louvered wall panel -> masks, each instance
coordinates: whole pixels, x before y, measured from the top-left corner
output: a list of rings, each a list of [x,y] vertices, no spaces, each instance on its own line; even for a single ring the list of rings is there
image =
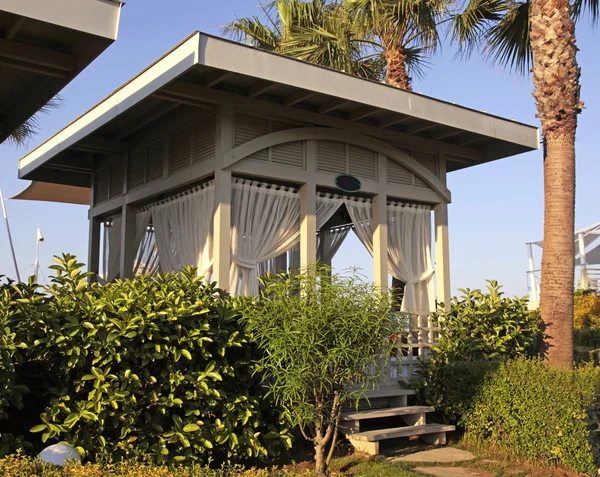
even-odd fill
[[[304,141],[296,141],[294,142],[273,146],[271,149],[271,160],[276,163],[283,164],[303,169],[305,167],[304,156]]]
[[[342,143],[329,141],[318,141],[317,164],[317,170],[321,172],[343,173],[347,173],[346,149],[346,145]]]
[[[110,171],[110,198],[118,197],[123,195],[124,175],[124,162],[116,162],[111,166]]]
[[[215,135],[216,123],[214,113],[212,113],[193,125],[193,141],[192,162],[195,163],[200,162],[214,158],[215,154]]]
[[[97,171],[95,175],[95,185],[94,189],[95,197],[95,203],[99,203],[108,200],[109,196],[110,170],[108,167]]]
[[[437,177],[439,177],[438,162],[437,156],[434,154],[423,152],[417,151],[413,151],[413,158],[418,162],[425,167]]]
[[[170,141],[169,168],[170,172],[181,170],[191,165],[192,139],[192,125],[190,125],[172,132],[170,136]]]
[[[165,144],[164,138],[161,138],[145,148],[147,152],[146,161],[146,183],[159,179],[163,177],[164,166]]]
[[[348,148],[349,168],[349,172],[359,178],[377,180],[377,154],[374,152],[363,148],[350,145]]]
[[[388,167],[388,182],[393,183],[407,185],[413,185],[414,174],[407,169],[393,160],[388,159],[387,163]]]
[[[241,114],[236,114],[235,122],[234,145],[238,146],[269,133],[269,122],[267,119]],[[264,149],[247,157],[251,159],[268,160],[268,149]]]
[[[129,157],[128,172],[128,188],[131,189],[144,185],[146,181],[146,148],[144,148],[134,153]]]

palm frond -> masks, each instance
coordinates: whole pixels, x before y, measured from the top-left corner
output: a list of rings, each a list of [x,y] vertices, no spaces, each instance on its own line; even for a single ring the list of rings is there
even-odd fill
[[[590,17],[592,24],[596,24],[600,16],[600,0],[573,0],[573,12],[576,20],[579,20],[583,14],[587,13]]]
[[[14,145],[18,147],[24,145],[37,134],[39,133],[40,116],[43,114],[48,114],[50,111],[59,107],[63,104],[62,98],[58,95],[52,98],[33,115],[20,125],[13,131],[11,133],[6,140],[10,144]]]
[[[461,13],[452,14],[451,40],[458,43],[459,49],[459,56],[468,56],[474,49],[478,48],[486,32],[493,23],[501,20],[503,13],[507,10],[508,6],[506,0],[469,0]]]
[[[266,25],[257,17],[248,17],[234,20],[222,29],[223,34],[241,43],[248,44],[263,49],[271,51],[276,50],[279,43],[279,36],[278,32],[270,28]]]
[[[530,0],[520,2],[515,1],[511,2],[507,11],[498,22],[492,25],[485,34],[485,43],[484,52],[488,60],[522,74],[527,74],[531,66],[532,57],[530,39]]]

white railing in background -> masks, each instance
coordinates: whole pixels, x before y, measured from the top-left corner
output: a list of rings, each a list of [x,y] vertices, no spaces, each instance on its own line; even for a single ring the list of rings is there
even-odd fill
[[[397,350],[394,357],[392,357],[384,368],[381,379],[380,387],[397,385],[400,382],[408,382],[416,373],[419,367],[420,362],[427,362],[429,358],[430,350],[439,340],[439,327],[435,326],[431,318],[432,313],[410,313],[408,320],[408,331],[397,336],[395,344]]]

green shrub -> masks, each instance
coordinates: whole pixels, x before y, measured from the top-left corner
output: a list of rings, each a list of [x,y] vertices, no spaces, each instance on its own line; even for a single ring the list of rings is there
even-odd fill
[[[323,475],[330,462],[335,446],[341,409],[344,402],[365,392],[381,375],[380,366],[392,349],[391,336],[404,330],[392,315],[390,297],[372,284],[365,283],[355,274],[351,276],[330,275],[329,270],[318,267],[292,276],[280,275],[267,282],[257,299],[247,301],[243,311],[248,331],[264,353],[258,365],[268,382],[270,393],[285,410],[290,423],[299,426],[304,436],[314,444],[316,472]]]
[[[10,343],[0,372],[13,377],[0,396],[5,403],[2,427],[10,423],[11,428],[37,432],[43,442],[67,441],[83,455],[125,457],[144,454],[157,463],[236,460],[276,454],[279,449],[291,446],[289,432],[279,425],[279,416],[265,396],[259,378],[254,376],[257,349],[248,342],[232,299],[221,290],[197,277],[193,268],[177,273],[119,281],[102,286],[90,283],[74,257],[66,256],[53,267],[57,275],[41,296],[33,286],[17,285],[6,287],[0,301],[0,328],[4,334],[2,339]]]
[[[535,356],[539,354],[540,330],[538,313],[528,311],[528,302],[526,298],[505,298],[497,281],[489,281],[487,291],[464,289],[462,296],[453,298],[448,309],[442,303],[433,318],[436,325],[440,328],[438,346],[432,347],[429,362],[422,364],[419,377],[413,380],[421,402],[435,407],[446,422],[462,425],[461,417],[470,410],[476,393],[487,373],[498,366],[498,362],[521,356]]]
[[[600,294],[593,290],[587,289],[585,290],[576,290],[574,298],[574,329],[590,329],[600,328]]]
[[[595,365],[600,365],[600,328],[596,328],[592,329],[574,329],[574,358],[576,363],[591,363]]]
[[[575,471],[589,475],[596,475],[597,471],[590,443],[590,411],[600,390],[600,368],[589,367],[572,370],[549,367],[539,360],[522,358],[502,364],[497,370],[488,374],[475,399],[473,409],[463,418],[467,431],[466,436],[468,441],[494,449],[498,449],[515,458],[565,466]],[[597,422],[593,435],[598,432]]]
[[[63,467],[51,465],[32,458],[19,455],[11,455],[0,459],[0,477],[141,477],[281,477],[292,476],[293,474],[279,468],[261,469],[252,468],[246,469],[238,465],[226,466],[216,469],[197,464],[193,464],[186,466],[169,466],[152,464],[144,461],[128,460],[111,463],[89,463],[81,464],[77,462],[69,462]]]
[[[441,304],[433,319],[434,323],[440,327],[439,344],[432,349],[431,359],[437,363],[447,363],[459,361],[469,361],[511,358],[519,356],[533,356],[539,354],[540,340],[539,316],[537,312],[528,311],[528,298],[506,298],[501,291],[501,287],[496,281],[490,280],[486,293],[480,290],[461,289],[462,296],[453,298],[448,309]]]
[[[462,427],[462,416],[466,415],[471,409],[476,395],[484,381],[487,374],[498,366],[498,361],[458,361],[456,362],[421,366],[421,378],[414,380],[415,388],[422,403],[434,407],[441,416],[444,422],[457,424]]]

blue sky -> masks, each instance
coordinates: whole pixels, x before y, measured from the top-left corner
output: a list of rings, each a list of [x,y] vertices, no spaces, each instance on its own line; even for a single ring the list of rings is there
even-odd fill
[[[485,286],[485,279],[497,279],[509,294],[525,295],[527,259],[525,242],[542,238],[543,203],[541,150],[449,174],[449,187],[453,195],[453,202],[449,207],[452,289]],[[172,3],[161,0],[129,0],[123,9],[118,40],[68,86],[62,92],[64,105],[41,120],[41,133],[24,148],[17,149],[7,145],[0,146],[0,183],[6,198],[14,195],[29,184],[17,179],[17,159],[79,115],[196,29],[219,35],[220,27],[235,17],[259,14],[258,0],[227,0],[219,2],[196,0],[178,0]],[[468,61],[454,61],[452,47],[447,46],[435,57],[424,78],[415,80],[414,90],[428,95],[519,121],[537,125],[530,78],[522,78],[486,64],[476,54]],[[85,261],[87,257],[87,209],[82,206],[22,201],[6,201],[21,275],[31,275],[35,252],[36,228],[40,227],[46,239],[41,246],[41,266],[45,277],[53,255],[69,251]],[[597,59],[598,32],[582,21],[578,28],[579,62],[582,68],[582,95],[586,108],[580,118],[577,141],[577,191],[576,226],[580,227],[600,221],[599,203],[600,171],[596,145],[600,123],[600,90],[593,87],[600,75],[600,63]],[[356,264],[363,267],[367,275],[372,273],[367,251],[350,235],[334,262],[336,269]],[[0,227],[0,274],[14,276],[5,227],[3,223]]]

